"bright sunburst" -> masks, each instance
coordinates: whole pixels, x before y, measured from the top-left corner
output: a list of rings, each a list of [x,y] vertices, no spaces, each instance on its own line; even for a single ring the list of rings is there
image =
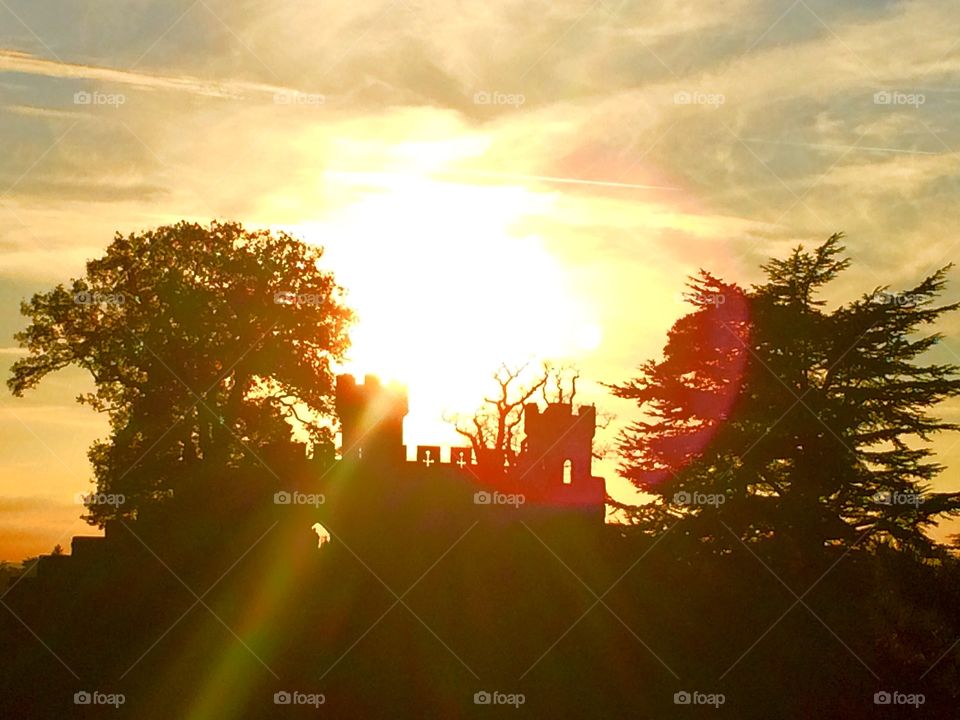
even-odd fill
[[[358,314],[348,370],[359,373],[372,372],[407,384],[412,400],[407,432],[414,438],[437,439],[438,432],[451,441],[450,429],[440,420],[444,410],[472,410],[482,398],[491,371],[503,362],[516,364],[531,360],[566,357],[598,347],[602,332],[563,266],[536,234],[521,234],[524,216],[548,208],[552,197],[520,187],[456,184],[422,176],[365,173],[360,177],[338,174],[336,181],[375,183],[380,192],[370,193],[330,220],[298,228],[308,239],[327,247],[327,260],[349,292],[348,301]]]

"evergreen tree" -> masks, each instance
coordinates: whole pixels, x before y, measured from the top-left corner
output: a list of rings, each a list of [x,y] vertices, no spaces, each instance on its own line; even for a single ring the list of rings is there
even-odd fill
[[[677,522],[679,534],[713,548],[764,539],[795,560],[808,561],[823,553],[824,546],[866,546],[882,542],[932,553],[936,548],[925,533],[943,516],[960,514],[960,493],[932,493],[931,482],[942,469],[925,443],[937,432],[958,428],[929,414],[934,405],[960,393],[957,366],[924,362],[924,354],[942,338],[937,332],[919,333],[959,305],[937,305],[949,267],[941,269],[904,293],[892,293],[884,286],[829,311],[821,291],[849,266],[838,234],[810,252],[799,246],[786,259],[774,259],[763,266],[767,281],[746,290],[703,272],[691,281],[689,299],[695,310],[678,320],[670,332],[662,360],[645,362],[636,378],[612,388],[616,395],[638,401],[645,417],[629,426],[619,439],[623,475],[656,500],[634,511],[634,522],[653,532],[662,532]]]

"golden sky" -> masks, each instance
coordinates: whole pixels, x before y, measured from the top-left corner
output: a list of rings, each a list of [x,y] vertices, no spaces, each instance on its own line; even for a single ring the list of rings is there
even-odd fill
[[[960,15],[951,3],[754,0],[639,3],[493,0],[468,4],[428,0],[304,3],[124,0],[83,5],[4,0],[0,13],[0,370],[18,357],[11,335],[21,326],[18,300],[83,272],[83,261],[102,253],[115,231],[129,232],[184,218],[205,222],[215,217],[280,228],[321,245],[360,318],[350,367],[406,380],[412,397],[407,443],[456,441],[440,414],[475,405],[495,364],[541,356],[575,360],[584,370],[583,399],[628,416],[596,383],[622,380],[644,359],[658,355],[672,322],[685,310],[678,298],[686,276],[702,267],[742,284],[758,280],[762,259],[845,230],[854,266],[836,286],[837,300],[883,285],[904,287],[957,256]],[[19,559],[86,531],[73,495],[89,488],[85,448],[107,428],[93,412],[72,402],[89,382],[77,371],[64,371],[21,400],[0,396],[0,558]],[[960,489],[960,438],[944,436],[935,442],[948,466],[939,489]],[[955,321],[935,359],[960,362]],[[608,463],[601,468],[614,492],[625,492]],[[960,420],[960,403],[941,414]]]

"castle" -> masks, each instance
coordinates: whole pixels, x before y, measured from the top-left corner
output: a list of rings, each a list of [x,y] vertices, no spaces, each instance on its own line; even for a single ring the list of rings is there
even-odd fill
[[[409,408],[404,390],[382,385],[375,376],[367,375],[361,385],[352,375],[339,375],[336,388],[336,409],[341,421],[342,447],[338,469],[330,484],[360,484],[371,488],[381,500],[392,504],[397,493],[409,501],[431,504],[431,498],[449,497],[451,512],[464,506],[506,505],[522,518],[550,519],[603,526],[605,506],[605,481],[593,475],[592,466],[596,416],[593,406],[582,406],[575,411],[571,403],[550,403],[542,411],[535,402],[525,405],[523,415],[525,439],[521,451],[513,458],[503,451],[479,446],[451,447],[448,452],[436,445],[417,445],[414,460],[406,461],[407,449],[403,442],[403,422]]]
[[[181,479],[171,503],[141,510],[135,519],[107,521],[104,537],[74,536],[70,555],[45,555],[38,560],[36,582],[21,582],[18,591],[66,586],[152,562],[152,554],[179,573],[189,573],[201,558],[222,552],[230,544],[245,546],[272,522],[285,528],[283,535],[295,543],[317,547],[317,538],[309,528],[328,530],[366,552],[394,552],[397,538],[404,538],[406,548],[445,542],[472,522],[483,522],[489,527],[526,524],[546,532],[555,529],[575,542],[599,535],[604,525],[605,481],[592,475],[592,443],[595,431],[595,408],[586,405],[575,412],[570,403],[550,403],[542,410],[532,402],[524,407],[525,442],[519,454],[508,459],[502,452],[485,448],[418,445],[414,460],[408,461],[402,426],[409,407],[405,391],[367,375],[361,384],[352,375],[339,375],[336,384],[336,411],[340,418],[342,439],[340,457],[316,449],[309,459],[304,446],[295,442],[258,451],[262,466],[231,474]]]

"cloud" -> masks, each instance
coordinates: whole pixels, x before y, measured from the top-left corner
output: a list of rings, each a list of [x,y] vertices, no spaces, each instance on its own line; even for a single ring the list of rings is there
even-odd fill
[[[40,511],[44,511],[52,509],[64,509],[69,508],[76,512],[77,506],[75,502],[43,496],[13,497],[0,497],[0,514],[13,513],[24,513]]]
[[[90,202],[94,203],[140,201],[146,202],[159,201],[169,193],[169,189],[155,184],[140,181],[135,178],[119,178],[111,179],[99,177],[94,172],[84,176],[69,176],[64,173],[55,175],[31,175],[17,186],[18,195],[29,195],[34,201],[45,198],[55,199],[60,202]]]
[[[62,110],[24,105],[8,105],[2,108],[14,114],[30,117],[36,117],[74,120],[86,117],[86,114],[78,111]]]
[[[13,72],[52,78],[79,79],[124,85],[140,90],[156,90],[180,92],[215,98],[236,98],[251,94],[273,94],[281,92],[289,92],[290,88],[267,84],[234,80],[218,82],[185,75],[168,76],[111,68],[106,66],[76,63],[40,58],[32,54],[15,50],[0,50],[0,72]]]
[[[9,403],[0,406],[0,426],[9,424],[16,428],[29,428],[32,432],[39,426],[58,426],[88,429],[92,427],[101,427],[106,428],[106,420],[96,415],[91,409],[76,405],[36,405],[24,404],[15,406]],[[45,432],[38,436],[46,439]]]

